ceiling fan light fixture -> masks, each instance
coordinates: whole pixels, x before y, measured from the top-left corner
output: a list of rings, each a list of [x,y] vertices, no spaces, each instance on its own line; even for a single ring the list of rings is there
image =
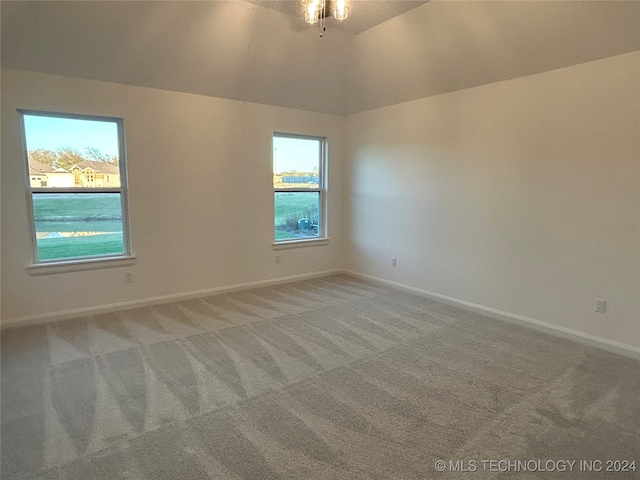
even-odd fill
[[[347,0],[336,0],[334,5],[333,14],[334,18],[341,21],[347,18],[349,13],[349,9],[347,5]]]
[[[304,10],[304,19],[306,23],[313,24],[321,22],[322,31],[326,30],[325,22],[329,12],[337,20],[341,21],[347,18],[349,14],[348,0],[301,0]]]
[[[304,16],[305,22],[310,24],[314,24],[318,22],[320,18],[320,14],[323,8],[324,0],[302,0],[302,4],[304,7]]]
[[[311,12],[305,11],[305,15],[304,18],[306,23],[313,24],[317,23],[319,20],[319,13],[317,12]]]

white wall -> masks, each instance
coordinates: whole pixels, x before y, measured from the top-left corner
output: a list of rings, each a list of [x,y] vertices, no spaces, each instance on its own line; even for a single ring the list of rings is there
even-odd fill
[[[2,323],[68,311],[346,267],[354,271],[565,328],[638,349],[640,337],[640,51],[536,75],[478,87],[343,117],[138,87],[11,70],[2,70],[2,243]],[[23,108],[119,116],[125,119],[131,193],[130,206],[136,266],[43,276],[28,276],[24,267],[31,261],[16,110]],[[330,144],[329,246],[282,250],[282,264],[275,264],[271,243],[271,135],[274,130],[328,136]],[[606,315],[593,313],[594,296],[608,299]],[[124,284],[124,271],[133,271],[134,283]],[[348,161],[343,178],[343,140]],[[398,257],[398,267],[390,267],[390,256]],[[342,232],[343,191],[346,217]],[[232,178],[246,178],[244,185],[236,184]]]
[[[348,186],[345,191],[347,238],[345,257],[351,270],[556,326],[636,348],[640,345],[640,51],[553,71],[423,99],[348,116]],[[594,313],[594,296],[608,300],[606,314]],[[397,268],[390,267],[390,256],[397,256]]]
[[[2,323],[67,311],[335,269],[341,266],[342,156],[341,117],[223,99],[65,77],[2,69],[1,187],[2,201]],[[31,261],[17,108],[124,117],[129,172],[131,233],[134,254],[139,258],[134,266],[41,276],[29,276],[25,268]],[[329,245],[279,251],[282,261],[277,265],[272,247],[273,213],[271,157],[273,131],[326,136],[329,143]],[[134,283],[124,284],[124,271],[133,272]]]

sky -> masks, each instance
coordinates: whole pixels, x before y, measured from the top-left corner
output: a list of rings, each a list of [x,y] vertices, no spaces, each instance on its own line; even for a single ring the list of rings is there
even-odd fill
[[[117,124],[113,122],[65,118],[24,114],[27,150],[46,149],[54,151],[61,147],[70,147],[80,152],[84,152],[87,147],[98,148],[102,153],[112,156],[118,156],[118,137]],[[320,140],[314,139],[283,137],[275,136],[273,140],[274,173],[278,173],[296,170],[300,172],[313,172],[315,167],[319,169],[320,153]]]
[[[273,140],[273,151],[274,173],[279,173],[296,170],[300,172],[312,172],[314,167],[319,169],[320,151],[320,140],[299,138],[281,137],[275,136]]]
[[[26,135],[27,150],[46,149],[54,151],[61,147],[70,147],[82,153],[88,147],[96,148],[106,155],[118,157],[118,131],[116,122],[88,120],[32,115],[25,114],[24,119]]]

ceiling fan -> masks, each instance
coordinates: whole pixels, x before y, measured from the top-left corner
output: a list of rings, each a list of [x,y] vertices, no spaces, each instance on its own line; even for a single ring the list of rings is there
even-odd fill
[[[326,18],[332,16],[337,20],[341,21],[347,18],[349,13],[348,0],[300,0],[304,8],[304,18],[307,23],[312,24],[320,22],[321,28],[321,38],[326,30]]]

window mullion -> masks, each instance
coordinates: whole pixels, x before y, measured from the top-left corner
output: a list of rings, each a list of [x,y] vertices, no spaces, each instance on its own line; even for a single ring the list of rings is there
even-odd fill
[[[295,193],[297,192],[302,193],[307,192],[314,193],[319,193],[323,191],[323,189],[319,188],[308,189],[300,188],[275,188],[274,191],[277,192],[291,192]]]
[[[31,193],[38,194],[38,193],[55,194],[59,193],[64,194],[94,193],[122,193],[123,190],[122,187],[88,187],[84,188],[80,187],[68,188],[54,187],[56,188],[30,187]]]

